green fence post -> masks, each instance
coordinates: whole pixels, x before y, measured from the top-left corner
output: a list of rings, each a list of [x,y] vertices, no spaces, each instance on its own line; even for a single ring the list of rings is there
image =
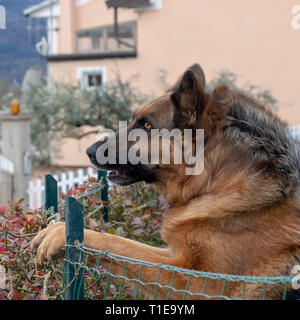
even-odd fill
[[[84,269],[79,266],[83,261],[83,255],[80,249],[73,246],[79,243],[83,243],[84,233],[83,208],[77,201],[76,199],[71,197],[67,197],[66,202],[65,220],[66,224],[66,260],[71,262],[67,262],[66,275],[66,285],[68,288],[66,292],[66,300],[84,300],[84,280],[83,276]]]
[[[53,208],[53,213],[57,213],[58,211],[58,193],[57,182],[53,177],[52,175],[48,174],[46,175],[45,176],[45,209],[48,210],[52,208]]]
[[[99,170],[98,173],[98,180],[99,182],[102,178],[103,179],[102,181],[104,185],[104,187],[101,192],[101,197],[102,201],[107,202],[108,202],[108,188],[107,173],[108,172]],[[103,218],[105,222],[108,222],[108,215],[109,211],[107,206],[105,204],[103,212]]]

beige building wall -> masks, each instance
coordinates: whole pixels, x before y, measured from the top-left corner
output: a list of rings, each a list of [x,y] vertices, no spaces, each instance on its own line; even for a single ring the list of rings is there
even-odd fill
[[[76,26],[75,13],[76,10],[75,5],[75,1],[61,0],[59,1],[60,7],[59,32],[58,35],[58,53],[65,53],[69,54],[75,52],[75,30]]]
[[[292,124],[300,122],[300,92],[299,88],[300,78],[300,30],[292,29],[291,22],[294,16],[291,12],[292,8],[299,3],[294,0],[193,0],[186,1],[177,0],[163,0],[163,6],[161,10],[155,10],[136,13],[132,10],[124,9],[120,10],[120,21],[138,19],[138,57],[125,59],[80,61],[76,62],[59,62],[51,63],[50,67],[51,73],[56,80],[76,81],[78,67],[89,66],[105,66],[107,70],[108,81],[112,80],[116,71],[125,79],[138,74],[138,80],[133,84],[139,87],[142,92],[159,96],[166,88],[160,78],[161,70],[168,71],[166,79],[169,84],[173,83],[184,69],[195,62],[199,62],[205,70],[208,81],[219,71],[223,69],[228,69],[238,74],[241,84],[249,83],[257,85],[270,87],[280,102],[279,116]],[[74,31],[113,23],[113,9],[107,10],[104,1],[94,0],[80,7],[75,9]],[[65,156],[60,164],[69,164],[79,162],[83,164],[88,163],[88,159],[81,153],[90,143],[95,141],[95,137],[89,137],[80,142],[65,143]],[[60,33],[59,53],[69,53],[70,44],[63,44],[68,36],[64,33]],[[65,25],[71,25],[63,15],[59,24],[63,30]]]

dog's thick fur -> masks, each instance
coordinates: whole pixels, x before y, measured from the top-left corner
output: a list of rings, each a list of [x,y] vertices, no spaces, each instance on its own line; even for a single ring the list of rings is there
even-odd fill
[[[200,65],[192,65],[167,94],[138,109],[128,130],[143,126],[145,122],[150,123],[153,128],[205,129],[205,163],[204,170],[200,175],[192,176],[185,175],[185,165],[117,165],[99,166],[96,159],[96,152],[101,142],[90,147],[87,152],[94,164],[100,168],[120,173],[111,176],[111,180],[122,185],[126,185],[143,180],[153,184],[164,195],[170,206],[164,217],[161,234],[168,248],[156,248],[127,239],[108,234],[97,233],[90,230],[85,230],[84,241],[86,246],[138,259],[192,269],[220,273],[255,276],[272,276],[291,275],[291,268],[300,262],[300,229],[299,176],[300,158],[297,144],[288,133],[286,125],[277,118],[271,111],[254,99],[239,91],[223,86],[218,87],[208,94],[205,90],[205,77]],[[33,241],[33,247],[38,247],[38,256],[41,261],[49,260],[65,246],[65,223],[57,223],[43,230]],[[246,287],[245,297],[249,299],[261,298],[263,285],[252,284]],[[152,268],[144,268],[141,279],[145,282],[156,282],[159,272]],[[280,299],[284,288],[280,285],[274,285],[267,288],[267,299]],[[240,297],[242,285],[230,283],[224,293],[229,297]],[[220,295],[222,283],[210,281],[205,292],[210,295]],[[185,289],[188,277],[177,273],[173,285],[176,289]],[[192,278],[189,288],[190,292],[201,292],[205,280]],[[160,284],[170,285],[172,273],[161,272]],[[127,265],[128,275],[137,278],[139,270],[137,266]],[[165,298],[168,289],[157,288],[157,298]],[[170,298],[180,299],[184,294],[171,292]],[[122,273],[120,266],[114,265],[113,272]],[[147,286],[143,290],[151,294],[153,287]]]

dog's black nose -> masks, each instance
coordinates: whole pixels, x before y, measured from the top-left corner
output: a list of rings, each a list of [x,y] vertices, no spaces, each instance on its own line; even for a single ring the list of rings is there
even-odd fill
[[[91,146],[86,150],[86,154],[88,155],[91,160],[95,160],[96,158],[97,146],[93,145]]]
[[[89,156],[90,160],[92,163],[97,165],[98,164],[97,159],[97,152],[99,147],[107,141],[107,138],[105,138],[104,141],[99,141],[94,144],[91,146],[86,150],[86,154]],[[105,149],[104,154],[105,157],[108,157],[108,151],[109,150]]]

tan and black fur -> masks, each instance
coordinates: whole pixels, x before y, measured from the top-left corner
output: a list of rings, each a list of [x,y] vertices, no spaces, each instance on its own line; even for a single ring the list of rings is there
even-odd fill
[[[143,180],[152,184],[164,195],[170,206],[164,217],[161,234],[168,248],[156,248],[127,239],[108,234],[102,234],[86,229],[84,243],[89,247],[147,261],[172,265],[185,268],[205,271],[240,275],[271,276],[289,275],[293,266],[300,263],[300,229],[299,176],[300,158],[298,146],[288,133],[286,125],[277,118],[271,111],[254,99],[239,91],[223,86],[217,87],[211,92],[205,92],[205,76],[200,66],[196,64],[190,67],[167,94],[147,104],[136,111],[127,131],[143,126],[146,121],[154,128],[204,129],[205,139],[205,163],[204,170],[200,175],[192,176],[185,175],[185,165],[163,164],[155,165],[111,165],[99,166],[96,159],[96,152],[100,142],[90,147],[87,152],[92,162],[100,168],[114,171],[110,178],[115,183],[126,185]],[[38,256],[41,261],[49,260],[65,246],[65,230],[64,223],[58,223],[43,230],[33,241],[33,247],[38,247]],[[253,284],[246,287],[246,299],[260,298],[264,286]],[[155,282],[159,272],[152,268],[145,268],[141,278],[146,282]],[[267,294],[268,299],[280,299],[284,287],[278,285],[269,287]],[[241,284],[232,284],[227,287],[225,294],[229,297],[241,296]],[[187,281],[187,276],[176,274],[173,286],[178,289],[185,289]],[[207,286],[207,295],[220,295],[220,285],[215,281]],[[200,292],[203,285],[203,279],[192,279],[189,290],[193,292]],[[162,272],[160,284],[170,285],[172,273]],[[137,278],[139,269],[135,266],[128,266],[128,274]],[[158,288],[157,297],[162,299],[166,296],[167,290]],[[170,298],[181,299],[183,294],[172,292]],[[116,265],[113,272],[122,273],[121,268]],[[145,287],[145,293],[151,294],[152,287]]]

